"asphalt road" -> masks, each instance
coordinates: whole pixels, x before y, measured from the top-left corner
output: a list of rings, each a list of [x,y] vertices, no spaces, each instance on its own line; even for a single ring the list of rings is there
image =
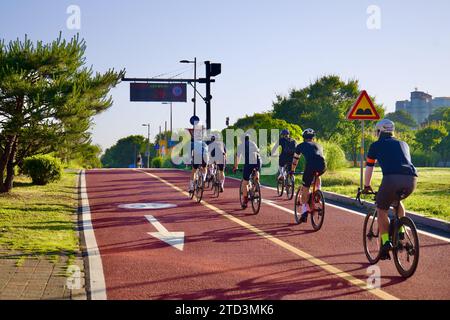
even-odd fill
[[[277,197],[273,189],[263,187],[262,194],[264,200],[259,215],[253,215],[250,207],[244,211],[240,208],[238,195],[239,181],[227,179],[224,193],[214,199],[211,191],[205,191],[204,200],[199,204],[187,197],[188,172],[176,170],[90,170],[86,172],[86,186],[95,237],[99,249],[108,299],[450,299],[450,240],[419,233],[421,253],[418,269],[413,277],[405,280],[398,273],[392,261],[380,261],[381,288],[368,288],[369,265],[363,251],[362,240],[363,215],[332,205],[327,206],[324,225],[319,232],[314,232],[310,224],[295,225],[292,201]],[[158,238],[155,232],[185,232],[182,250]],[[175,207],[153,210],[123,208],[127,203],[172,203]],[[153,217],[154,224],[149,221],[148,214]]]

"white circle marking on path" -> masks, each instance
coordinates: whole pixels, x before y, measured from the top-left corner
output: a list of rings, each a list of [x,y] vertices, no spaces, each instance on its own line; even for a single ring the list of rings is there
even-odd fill
[[[177,205],[168,203],[132,203],[128,204],[122,204],[118,206],[119,208],[126,209],[130,209],[149,210],[165,209],[177,207]]]

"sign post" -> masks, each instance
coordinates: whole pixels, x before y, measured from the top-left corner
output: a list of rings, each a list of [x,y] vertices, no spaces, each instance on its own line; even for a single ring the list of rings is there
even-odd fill
[[[360,152],[360,188],[363,189],[363,166],[365,153],[364,148],[365,140],[364,138],[365,120],[379,120],[380,118],[371,99],[364,89],[360,94],[357,100],[347,114],[347,120],[360,120],[361,122],[362,134]]]

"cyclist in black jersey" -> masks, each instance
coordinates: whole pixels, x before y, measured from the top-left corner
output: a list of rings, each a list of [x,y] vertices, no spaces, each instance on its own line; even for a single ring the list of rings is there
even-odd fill
[[[315,133],[313,129],[307,128],[303,133],[304,142],[298,145],[295,152],[291,169],[291,173],[294,173],[301,154],[303,154],[305,161],[305,166],[303,175],[302,194],[301,196],[302,210],[301,222],[306,222],[309,210],[308,203],[310,193],[309,191],[315,175],[317,176],[316,183],[316,188],[318,191],[321,187],[321,181],[320,177],[326,170],[326,163],[323,154],[323,147],[313,141],[315,136]]]
[[[212,135],[208,147],[210,163],[215,163],[217,166],[218,171],[219,169],[220,192],[223,192],[224,190],[225,175],[224,171],[226,160],[226,147],[223,141],[216,139],[216,135]],[[220,137],[220,135],[217,136]]]
[[[377,160],[383,172],[383,178],[376,197],[379,230],[381,235],[382,245],[380,256],[381,260],[390,259],[389,250],[393,247],[389,237],[389,225],[388,210],[393,203],[398,200],[398,192],[402,193],[405,198],[411,194],[416,187],[417,181],[417,173],[416,169],[412,163],[408,144],[395,138],[394,133],[395,125],[390,119],[383,119],[376,124],[377,134],[378,140],[370,145],[367,157],[365,175],[365,185],[363,193],[373,192],[371,185],[371,180],[375,163]],[[399,218],[403,217],[405,213],[404,205],[400,202],[398,212]],[[400,239],[404,236],[403,226],[400,230]]]
[[[284,128],[281,132],[278,144],[275,145],[272,150],[272,154],[274,154],[278,147],[281,147],[281,151],[279,155],[279,173],[278,180],[282,179],[283,175],[285,174],[284,170],[286,165],[288,172],[291,167],[296,146],[296,141],[290,137],[290,131]]]

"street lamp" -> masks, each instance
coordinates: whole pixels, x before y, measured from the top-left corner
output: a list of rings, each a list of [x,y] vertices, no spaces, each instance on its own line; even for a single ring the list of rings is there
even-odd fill
[[[150,123],[146,124],[142,124],[142,126],[148,127],[148,135],[147,152],[147,168],[150,168]]]
[[[193,63],[194,65],[194,97],[193,101],[194,105],[194,117],[196,114],[196,97],[197,93],[196,86],[197,81],[196,74],[196,56],[193,61],[187,60],[181,60],[180,63]]]
[[[170,131],[172,134],[173,124],[172,109],[172,102],[162,102],[162,104],[169,105],[170,105]]]

